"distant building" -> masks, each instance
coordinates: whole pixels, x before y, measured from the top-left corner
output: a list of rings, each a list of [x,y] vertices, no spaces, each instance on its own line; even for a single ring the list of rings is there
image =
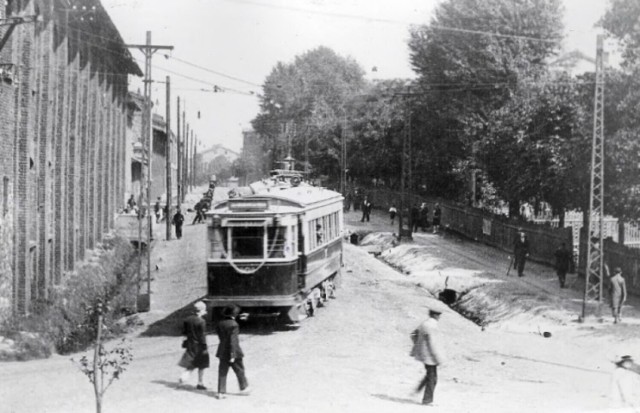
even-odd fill
[[[142,76],[141,70],[132,58],[118,31],[99,1],[92,1],[89,11],[71,8],[75,3],[68,0],[11,0],[0,3],[0,80],[0,320],[11,314],[28,314],[40,303],[46,303],[52,291],[86,254],[87,250],[94,248],[114,225],[115,213],[121,205],[125,194],[127,101],[128,74]],[[6,18],[18,17],[15,27]],[[103,51],[108,43],[109,54]]]
[[[217,178],[225,179],[232,175],[231,166],[239,157],[238,153],[219,144],[217,144],[208,149],[203,150],[196,154],[196,183],[201,184],[206,183],[212,175],[219,175],[222,173],[223,176]]]
[[[171,170],[172,198],[177,200],[177,142],[176,137],[172,131],[168,140],[166,130],[166,123],[164,117],[154,114],[153,117],[153,145],[152,168],[151,197],[152,205],[159,196],[166,201],[167,184],[166,179],[166,168],[167,164],[166,153],[166,148],[167,144],[171,145],[170,151],[171,155],[170,166]]]
[[[586,55],[582,52],[578,50],[575,50],[564,54],[549,63],[550,70],[557,72],[565,72],[572,76],[580,75],[589,72],[595,72],[595,59],[592,58]]]

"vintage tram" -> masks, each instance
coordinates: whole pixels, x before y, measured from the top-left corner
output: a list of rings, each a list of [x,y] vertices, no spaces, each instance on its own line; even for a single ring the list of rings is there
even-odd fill
[[[215,315],[223,307],[233,304],[240,306],[247,315],[279,315],[292,322],[297,322],[312,314],[318,306],[333,296],[342,265],[343,199],[341,194],[327,189],[309,185],[303,181],[301,173],[293,171],[291,159],[288,167],[272,171],[271,178],[256,182],[241,190],[235,189],[230,191],[228,199],[213,205],[208,213],[207,300]]]

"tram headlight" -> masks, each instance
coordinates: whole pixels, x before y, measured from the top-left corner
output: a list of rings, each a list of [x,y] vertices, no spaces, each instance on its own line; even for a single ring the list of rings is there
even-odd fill
[[[273,219],[273,225],[274,227],[278,227],[280,226],[281,218],[280,216],[276,215]]]
[[[218,215],[214,215],[212,218],[212,226],[215,228],[220,228],[222,223],[222,219]]]

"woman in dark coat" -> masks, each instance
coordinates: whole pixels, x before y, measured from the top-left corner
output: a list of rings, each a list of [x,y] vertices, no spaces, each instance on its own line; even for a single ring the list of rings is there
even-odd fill
[[[194,305],[196,312],[185,319],[183,326],[183,334],[186,338],[183,342],[183,347],[185,351],[179,363],[180,366],[186,369],[179,379],[180,384],[184,383],[189,377],[191,373],[194,369],[198,369],[198,384],[196,388],[200,390],[207,390],[203,383],[203,379],[204,369],[210,367],[210,362],[205,333],[206,323],[203,317],[207,314],[206,305],[200,301]]]

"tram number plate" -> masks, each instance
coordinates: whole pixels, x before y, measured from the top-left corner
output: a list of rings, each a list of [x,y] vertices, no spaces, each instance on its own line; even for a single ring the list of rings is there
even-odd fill
[[[269,207],[268,201],[264,200],[265,201],[247,200],[234,200],[229,202],[229,209],[233,211],[266,211]]]

